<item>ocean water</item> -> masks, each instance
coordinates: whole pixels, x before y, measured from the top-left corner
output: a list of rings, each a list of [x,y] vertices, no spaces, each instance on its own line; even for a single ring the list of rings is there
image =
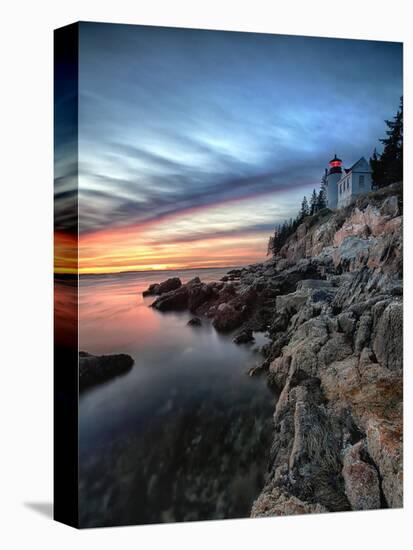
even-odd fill
[[[142,291],[151,283],[178,275],[184,282],[197,275],[204,281],[218,280],[228,269],[154,273],[133,273],[103,276],[85,276],[80,278],[80,349],[95,354],[128,353],[135,359],[135,366],[127,374],[82,393],[79,400],[79,463],[80,523],[84,527],[248,517],[252,503],[263,486],[269,450],[275,398],[262,377],[249,378],[247,370],[262,360],[256,346],[265,342],[265,335],[256,334],[256,345],[237,346],[232,341],[232,335],[219,335],[206,320],[201,327],[188,327],[189,313],[161,313],[149,307],[153,297],[143,298]]]

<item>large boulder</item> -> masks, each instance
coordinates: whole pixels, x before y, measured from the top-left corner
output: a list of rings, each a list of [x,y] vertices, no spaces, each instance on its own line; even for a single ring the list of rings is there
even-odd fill
[[[126,373],[132,368],[134,361],[132,357],[126,354],[107,355],[97,356],[81,351],[79,354],[79,390],[81,391],[92,386],[105,382],[113,378]]]
[[[232,305],[228,303],[221,303],[216,310],[213,322],[213,325],[216,330],[220,332],[229,332],[239,327],[241,324],[244,318],[242,310],[238,310]]]
[[[168,292],[178,289],[182,286],[181,280],[177,277],[172,277],[160,283],[154,283],[150,285],[144,292],[143,290],[143,296],[156,295],[161,295]]]
[[[191,312],[193,312],[211,298],[214,294],[212,286],[201,282],[198,278],[195,278],[199,280],[194,280],[187,283],[188,299],[188,307]]]
[[[239,344],[250,343],[254,341],[253,331],[250,329],[243,329],[245,330],[241,330],[238,334],[237,333],[233,339],[233,343]]]
[[[179,288],[182,284],[181,280],[177,277],[172,277],[160,283],[159,288],[159,294],[161,294],[175,290]]]
[[[159,293],[160,284],[158,283],[151,283],[148,288],[142,292],[142,294],[144,297],[154,295],[158,295]]]
[[[176,290],[167,293],[162,295],[154,301],[150,306],[160,311],[177,311],[187,309],[188,305],[188,290],[184,285]]]
[[[365,441],[361,440],[346,450],[343,459],[343,465],[342,474],[344,479],[346,495],[353,510],[367,510],[378,509],[381,507],[380,486],[378,472],[368,459]]]

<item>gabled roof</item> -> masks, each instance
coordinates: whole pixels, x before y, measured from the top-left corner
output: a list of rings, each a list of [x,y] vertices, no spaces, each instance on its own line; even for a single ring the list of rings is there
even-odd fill
[[[337,182],[337,186],[341,184],[341,183],[350,173],[354,171],[356,174],[359,170],[355,170],[355,169],[359,163],[363,164],[365,169],[361,170],[360,171],[362,173],[371,172],[371,168],[369,164],[366,160],[365,157],[361,157],[358,161],[353,164],[350,168],[346,169],[345,168],[341,177]]]
[[[363,156],[348,169],[345,170],[347,174],[348,173],[354,171],[355,167],[360,163],[364,163],[366,165],[368,169],[362,171],[365,172],[367,171],[371,172],[371,169],[369,164],[366,160],[364,156]]]

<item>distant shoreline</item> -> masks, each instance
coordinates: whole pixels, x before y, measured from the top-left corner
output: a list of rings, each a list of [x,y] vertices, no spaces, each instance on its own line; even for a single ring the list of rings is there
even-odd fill
[[[232,266],[210,267],[189,268],[177,269],[155,270],[137,270],[123,271],[107,273],[91,273],[79,274],[78,276],[83,278],[86,277],[100,277],[115,276],[131,274],[147,274],[179,272],[186,272],[220,270],[227,270],[245,267],[240,265],[234,265]]]

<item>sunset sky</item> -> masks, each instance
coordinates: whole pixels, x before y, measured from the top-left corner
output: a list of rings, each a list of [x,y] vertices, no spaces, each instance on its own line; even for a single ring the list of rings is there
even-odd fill
[[[268,237],[277,223],[296,215],[303,195],[317,188],[325,166],[336,151],[348,166],[363,155],[368,158],[385,129],[383,120],[394,116],[402,93],[402,45],[391,43],[117,25],[82,23],[80,27],[79,70],[79,259],[80,273],[105,273],[129,270],[166,269],[241,265],[264,259]],[[63,205],[76,182],[73,159],[68,158],[64,114],[62,109],[60,140],[56,153],[57,200]]]

